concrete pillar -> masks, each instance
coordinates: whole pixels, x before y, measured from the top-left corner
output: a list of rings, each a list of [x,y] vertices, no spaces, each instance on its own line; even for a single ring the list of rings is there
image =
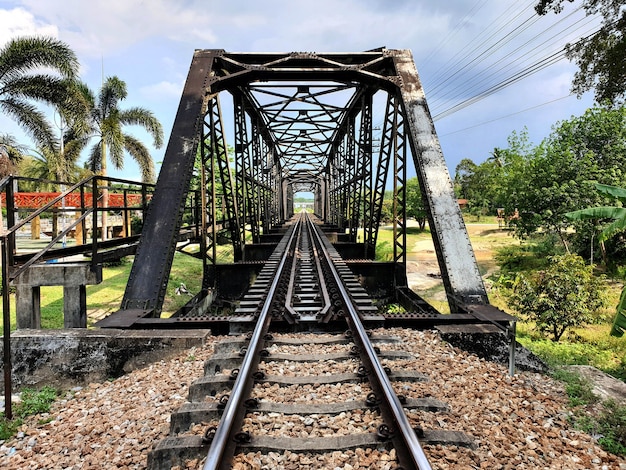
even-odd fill
[[[40,294],[40,286],[63,286],[64,308],[64,328],[86,328],[87,324],[86,293],[86,284],[99,284],[102,280],[102,267],[97,265],[94,269],[88,264],[71,263],[73,264],[53,263],[31,266],[12,283],[16,286],[16,312],[18,329],[28,328],[41,329]]]
[[[17,329],[41,329],[40,297],[40,288],[41,287],[21,284],[17,284],[16,287],[16,323]]]
[[[86,285],[80,285],[78,286],[64,286],[64,292],[63,296],[64,304],[64,328],[87,328]]]

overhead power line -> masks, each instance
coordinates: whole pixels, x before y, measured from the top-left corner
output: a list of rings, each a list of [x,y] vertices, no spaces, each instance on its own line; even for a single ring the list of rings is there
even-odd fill
[[[523,16],[524,10],[516,12],[513,17],[500,16],[507,27],[505,34],[501,35],[504,30],[502,24],[496,25],[495,32],[488,33],[489,41],[482,39],[478,44],[479,48],[464,56],[462,62],[457,62],[454,70],[450,64],[438,70],[450,70],[450,76],[440,79],[436,85],[429,89],[425,78],[425,88],[429,96],[429,102],[435,120],[444,118],[565,59],[566,55],[565,43],[590,40],[600,29],[597,17],[579,16],[581,8],[575,10],[533,33],[531,37],[521,35],[543,18],[536,15]],[[512,41],[520,37],[523,41],[516,45]],[[507,50],[509,45],[513,45],[513,49]]]
[[[509,118],[510,117],[526,112],[537,109],[544,106],[554,103],[573,96],[573,93],[570,94],[530,107],[492,119],[470,126],[440,135],[442,137],[453,135],[459,133],[479,127],[488,124]]]

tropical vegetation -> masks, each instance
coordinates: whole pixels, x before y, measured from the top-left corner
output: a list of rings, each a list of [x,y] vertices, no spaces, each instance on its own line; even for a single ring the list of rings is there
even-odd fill
[[[147,147],[139,139],[124,131],[124,127],[132,125],[142,127],[151,135],[155,148],[160,148],[163,143],[163,130],[161,124],[152,112],[142,107],[120,108],[120,102],[127,98],[128,93],[125,82],[115,76],[107,78],[96,96],[86,85],[82,84],[79,88],[83,98],[88,107],[87,119],[83,122],[71,129],[74,138],[86,147],[93,138],[94,143],[89,151],[88,166],[95,173],[105,176],[108,159],[116,169],[122,169],[124,165],[124,154],[128,153],[138,164],[142,175],[142,182],[153,182],[155,178],[154,169],[154,163]]]

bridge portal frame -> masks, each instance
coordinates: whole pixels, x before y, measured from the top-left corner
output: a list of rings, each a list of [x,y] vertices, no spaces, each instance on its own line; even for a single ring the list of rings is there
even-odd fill
[[[215,96],[224,91],[231,92],[235,101],[235,124],[238,134],[235,140],[236,174],[231,180],[225,140],[222,144],[224,153],[216,152],[225,202],[226,222],[233,242],[234,261],[240,259],[248,224],[254,241],[287,218],[292,210],[292,197],[296,189],[308,187],[318,198],[325,197],[329,201],[316,201],[316,209],[325,220],[347,230],[350,240],[356,241],[359,227],[364,226],[364,257],[372,258],[376,241],[386,175],[393,166],[394,218],[394,261],[406,270],[406,166],[408,153],[412,155],[424,201],[444,285],[452,312],[464,311],[467,304],[488,304],[488,299],[456,198],[415,65],[410,51],[381,49],[357,53],[231,53],[221,50],[197,50],[194,55],[157,184],[155,195],[147,214],[141,241],[120,310],[132,310],[138,316],[159,316],[176,244],[175,232],[181,223],[183,201],[189,185],[198,146],[210,134],[214,139],[223,137],[222,119],[213,119],[208,129],[203,126],[207,115],[214,116]],[[388,94],[389,102],[385,112],[383,140],[375,174],[372,165],[372,97],[379,91]],[[351,98],[341,107],[321,103],[324,93],[352,92]],[[314,127],[305,129],[297,125],[298,117],[284,117],[279,111],[296,102],[304,104],[299,110],[300,123],[311,122]],[[207,220],[213,222],[211,237],[215,237],[217,211],[213,208]],[[216,257],[207,257],[205,272],[211,273]],[[208,274],[203,285],[207,290],[214,286],[214,279]],[[215,192],[214,173],[206,192]],[[310,108],[315,103],[320,104],[317,117]],[[276,85],[275,90],[263,89],[263,84]],[[281,87],[296,87],[291,95]],[[215,165],[212,156],[203,166]],[[304,153],[311,158],[308,162],[301,158]],[[306,151],[298,154],[298,145]]]

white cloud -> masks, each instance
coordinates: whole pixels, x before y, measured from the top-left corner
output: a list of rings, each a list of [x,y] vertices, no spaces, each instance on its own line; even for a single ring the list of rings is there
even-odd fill
[[[83,0],[22,0],[22,4],[36,16],[57,25],[63,33],[63,37],[79,54],[94,57],[116,53],[120,50],[150,38],[167,38],[179,41],[204,42],[214,42],[216,38],[212,31],[212,25],[214,18],[209,12],[209,8],[190,8],[182,3],[165,0],[153,0],[149,2],[138,0],[91,0],[87,3]]]
[[[58,37],[59,32],[57,27],[53,25],[44,23],[35,19],[31,13],[21,8],[15,8],[10,10],[0,9],[0,25],[3,25],[0,29],[0,45],[4,45],[11,39],[16,37],[31,36],[39,36]]]
[[[146,86],[140,88],[139,93],[145,98],[156,101],[168,100],[172,98],[180,98],[184,84],[182,83],[176,83],[165,81],[161,81],[161,82]]]

